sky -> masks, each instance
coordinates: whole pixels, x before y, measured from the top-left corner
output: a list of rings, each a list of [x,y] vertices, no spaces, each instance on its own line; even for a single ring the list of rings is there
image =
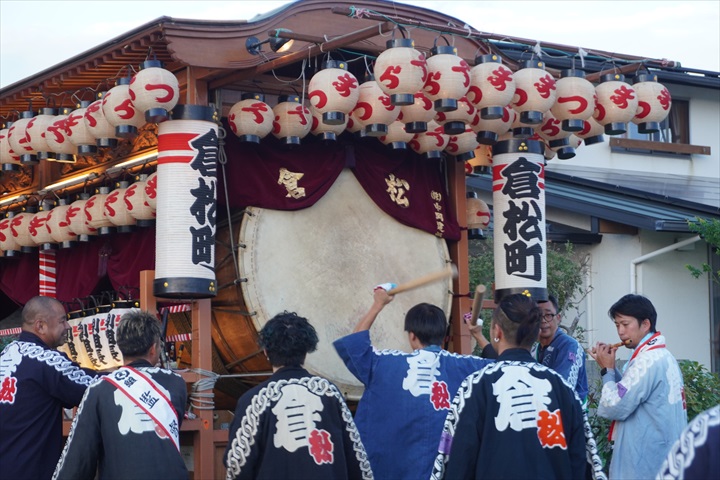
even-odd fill
[[[569,1],[515,0],[488,1],[478,0],[450,1],[426,0],[406,0],[398,3],[412,4],[444,13],[458,19],[460,28],[466,24],[479,31],[536,40],[573,46],[589,50],[600,50],[657,59],[679,61],[683,67],[703,70],[720,71],[720,0]],[[221,20],[247,20],[288,3],[284,1],[252,0],[216,1],[182,0],[114,0],[77,1],[0,0],[0,88],[22,80],[162,16],[186,19]]]

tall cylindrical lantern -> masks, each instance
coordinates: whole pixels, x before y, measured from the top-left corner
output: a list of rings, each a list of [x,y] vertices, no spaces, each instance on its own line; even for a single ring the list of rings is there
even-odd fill
[[[359,97],[359,82],[353,74],[347,71],[347,63],[342,61],[329,60],[323,63],[322,69],[311,78],[308,87],[308,98],[312,108],[319,113],[321,122],[330,125],[344,125],[347,121],[346,116],[355,106]]]
[[[96,189],[96,193],[88,199],[84,206],[85,220],[89,227],[97,231],[97,235],[106,235],[115,232],[114,224],[104,215],[105,201],[110,193],[110,188],[106,186],[101,186]]]
[[[10,145],[8,136],[9,134],[9,128],[0,129],[0,162],[2,171],[15,171],[19,170],[21,165],[19,156],[14,151]]]
[[[268,135],[272,131],[274,115],[272,108],[265,102],[265,98],[263,94],[255,93],[245,93],[241,96],[241,100],[232,106],[228,114],[228,122],[232,131],[242,142],[259,143],[261,139]]]
[[[551,109],[552,115],[560,121],[562,130],[569,132],[577,132],[582,130],[584,126],[584,121],[592,116],[595,106],[594,102],[595,88],[592,83],[585,79],[585,72],[581,70],[570,69],[562,72],[561,77],[556,83],[556,87],[557,95],[556,100]]]
[[[147,227],[155,224],[156,214],[155,209],[151,207],[147,200],[146,193],[147,181],[148,175],[142,174],[138,176],[137,180],[128,187],[124,195],[124,201],[127,206],[128,213],[135,219],[137,225],[141,227]]]
[[[74,163],[77,151],[77,147],[69,140],[70,130],[68,123],[68,118],[71,111],[68,107],[58,108],[58,113],[51,125],[48,126],[45,134],[48,145],[55,154],[55,161],[67,163]]]
[[[624,75],[615,73],[605,75],[601,77],[601,83],[595,87],[596,95],[596,101],[595,110],[593,116],[598,123],[604,126],[605,134],[610,135],[619,135],[627,132],[627,123],[632,120],[637,111],[638,103],[637,95],[633,87],[626,83]]]
[[[516,84],[516,88],[512,103],[513,107],[520,115],[519,120],[521,124],[534,126],[542,122],[543,114],[552,107],[556,100],[556,87],[554,77],[544,70],[544,61],[531,60],[522,63],[520,69],[513,74]]]
[[[71,217],[68,219],[68,213],[72,207],[65,198],[57,199],[57,205],[52,209],[52,214],[48,220],[48,225],[53,241],[58,244],[62,248],[69,248],[75,245],[77,236],[70,228]]]
[[[413,97],[414,99],[412,103],[402,106],[398,120],[404,122],[406,131],[413,134],[425,132],[427,128],[427,123],[434,119],[436,112],[433,107],[433,102],[421,92],[416,92]]]
[[[25,111],[20,113],[20,118],[9,127],[8,137],[12,150],[19,156],[21,164],[34,165],[38,163],[36,152],[33,148],[27,132],[27,126],[34,117],[34,112],[30,111]]]
[[[501,118],[504,114],[504,108],[512,101],[516,87],[512,71],[501,63],[503,58],[494,54],[480,56],[475,58],[476,65],[470,69],[470,85],[467,95],[468,100],[478,109],[482,119],[489,120]]]
[[[87,130],[95,139],[97,147],[107,147],[112,148],[117,145],[117,139],[115,126],[109,123],[104,113],[102,106],[104,98],[106,93],[101,93],[98,98],[88,106],[85,112],[84,120]]]
[[[67,118],[66,123],[69,133],[68,138],[72,144],[76,145],[78,154],[83,155],[92,155],[97,153],[97,149],[96,140],[89,129],[85,121],[85,113],[92,102],[84,100],[80,102],[80,107],[70,113]]]
[[[38,160],[50,160],[54,159],[54,155],[49,146],[46,139],[46,132],[48,127],[52,124],[57,113],[56,109],[52,108],[41,108],[36,116],[31,119],[27,126],[26,131],[30,139],[30,144],[35,151]]]
[[[14,257],[18,255],[21,247],[17,242],[14,235],[12,234],[11,223],[14,216],[14,212],[7,212],[0,221],[0,247],[5,257]]]
[[[110,125],[115,126],[115,135],[119,138],[134,138],[137,134],[138,128],[142,127],[146,123],[144,113],[133,104],[130,94],[129,86],[131,79],[126,77],[118,79],[116,86],[110,89],[105,95],[102,101],[103,114]]]
[[[522,293],[530,296],[537,301],[547,299],[544,165],[543,146],[540,142],[532,140],[510,139],[500,141],[493,146],[493,181],[495,302],[499,303],[504,297],[511,294]]]
[[[631,121],[638,125],[638,132],[642,134],[650,134],[660,131],[660,123],[663,122],[668,115],[672,104],[670,93],[665,86],[657,82],[657,75],[647,73],[638,75],[633,86],[637,94],[638,100],[638,109]]]
[[[215,260],[214,256],[217,206],[217,183],[218,137],[217,112],[210,107],[197,105],[180,105],[173,110],[170,120],[159,124],[158,141],[156,246],[156,261],[154,286],[154,295],[158,297],[181,298],[208,298],[216,295]]]
[[[311,127],[312,118],[309,110],[301,104],[299,96],[295,95],[282,95],[278,97],[278,103],[273,109],[274,117],[272,134],[277,138],[287,145],[296,145],[300,144],[300,140],[309,134]]]
[[[425,56],[414,48],[414,41],[408,37],[398,39],[392,39],[386,42],[387,49],[378,56],[374,65],[374,75],[381,88],[390,98],[391,104],[399,106],[410,105],[414,103],[414,95],[423,88],[427,79],[427,64]]]
[[[443,127],[433,121],[429,122],[426,131],[415,135],[408,145],[417,153],[422,155],[428,159],[438,159],[442,157],[442,151],[446,148],[449,136],[445,134]]]
[[[431,55],[427,60],[428,77],[422,91],[433,101],[434,109],[439,112],[451,111],[456,109],[458,100],[467,94],[470,83],[470,68],[466,61],[457,55],[457,47],[447,45],[445,46],[436,46],[431,49]]]
[[[485,119],[480,116],[472,125],[472,129],[476,132],[476,138],[479,144],[484,145],[492,145],[498,140],[499,136],[507,133],[510,129],[517,114],[515,111],[508,106],[502,107],[502,114],[499,118],[491,119]]]
[[[129,186],[129,182],[125,181],[120,181],[115,184],[115,189],[107,195],[104,202],[103,215],[107,219],[117,228],[117,232],[122,233],[126,233],[133,230],[132,226],[136,224],[135,218],[130,214],[129,207],[125,199],[125,196]]]
[[[144,61],[140,66],[140,71],[133,76],[130,82],[129,92],[133,105],[145,114],[145,120],[150,123],[159,123],[168,119],[169,113],[178,103],[180,96],[178,80],[173,73],[163,68],[162,62],[155,60]]]
[[[86,242],[90,240],[92,236],[97,236],[97,230],[88,224],[85,211],[85,207],[90,198],[90,193],[83,192],[79,194],[78,199],[73,202],[66,213],[66,219],[68,220],[70,230],[76,235],[76,239],[81,242]]]

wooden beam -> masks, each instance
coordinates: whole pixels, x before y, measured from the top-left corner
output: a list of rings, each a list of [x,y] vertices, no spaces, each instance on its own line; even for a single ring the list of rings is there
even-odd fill
[[[661,152],[692,155],[692,154],[705,155],[711,155],[711,146],[702,146],[687,144],[649,141],[637,139],[619,138],[610,138],[610,146],[629,149],[641,150],[651,152]]]
[[[245,69],[213,81],[209,82],[209,89],[213,90],[240,81],[257,77],[262,74],[291,64],[306,58],[311,58],[325,53],[332,50],[343,48],[355,43],[393,30],[395,25],[390,22],[384,22],[336,38],[332,40],[311,46],[305,49],[282,56],[251,68]]]
[[[617,73],[624,74],[632,72],[636,72],[644,67],[643,63],[640,62],[636,63],[625,65],[621,67],[616,67],[598,72],[588,74],[585,78],[589,81],[594,83],[599,81],[602,76],[609,74]]]

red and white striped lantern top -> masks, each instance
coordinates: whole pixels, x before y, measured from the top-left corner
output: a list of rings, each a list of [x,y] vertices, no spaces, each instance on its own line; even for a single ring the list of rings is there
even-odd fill
[[[672,104],[670,92],[665,86],[657,82],[657,76],[650,74],[642,74],[637,76],[633,86],[637,94],[638,100],[638,107],[635,115],[632,119],[632,122],[638,125],[638,131],[641,133],[653,133],[659,130],[660,124],[667,118]]]
[[[260,94],[244,94],[241,100],[233,105],[228,114],[228,121],[231,131],[243,141],[247,141],[257,143],[272,131],[274,115],[272,108],[264,101],[264,95]]]
[[[156,217],[155,209],[150,207],[149,203],[147,202],[145,190],[147,183],[145,178],[132,183],[124,192],[124,201],[127,206],[128,213],[136,220],[154,220]]]
[[[583,128],[583,121],[591,117],[595,107],[595,88],[593,84],[586,79],[583,70],[566,70],[561,73],[561,78],[556,83],[557,98],[551,109],[552,115],[562,123],[562,129],[571,132],[581,131]]]
[[[391,104],[400,106],[412,104],[415,93],[422,90],[427,80],[427,62],[425,56],[414,48],[414,40],[407,38],[389,40],[386,44],[387,49],[380,54],[375,61],[374,68],[374,76],[383,91],[390,96]]]
[[[525,125],[536,125],[542,122],[543,114],[553,106],[557,98],[556,83],[553,77],[544,70],[544,62],[531,60],[523,63],[521,68],[514,73],[516,88],[512,103],[513,108],[520,114],[520,122]]]
[[[37,116],[33,117],[26,127],[26,132],[30,139],[30,144],[40,159],[47,159],[51,150],[47,142],[46,135],[47,128],[53,123],[56,115],[56,110],[52,108],[43,108]]]
[[[85,124],[88,131],[96,140],[107,139],[117,139],[116,135],[115,126],[109,123],[109,122],[105,116],[102,106],[104,101],[104,97],[91,103],[86,109],[84,119]]]
[[[85,218],[87,223],[91,228],[98,229],[105,227],[112,227],[113,223],[104,215],[105,207],[105,201],[110,192],[108,187],[99,187],[96,194],[90,197],[84,206]]]
[[[427,97],[434,102],[435,111],[449,111],[457,108],[457,100],[465,96],[470,86],[470,68],[466,61],[457,55],[457,47],[449,46],[437,46],[432,49],[432,54],[427,60],[428,76],[423,90]]]
[[[127,182],[119,182],[115,187],[120,187],[110,192],[105,198],[103,210],[104,217],[114,226],[127,226],[134,225],[138,222],[130,213],[129,206],[125,199],[125,195],[128,189]]]
[[[638,99],[637,94],[633,87],[625,81],[624,75],[620,74],[609,74],[601,77],[601,83],[595,87],[596,101],[593,117],[599,124],[605,126],[605,133],[609,135],[617,135],[626,132],[626,124],[634,118],[637,112],[638,104]]]
[[[69,140],[70,130],[68,123],[69,109],[61,109],[60,114],[56,116],[52,124],[48,126],[45,134],[48,145],[52,150],[52,152],[59,154],[74,155],[77,153],[77,147]]]
[[[65,216],[70,220],[70,230],[77,235],[97,235],[97,230],[88,224],[85,209],[86,204],[90,198],[88,194],[81,194],[81,198],[72,203],[71,208]]]
[[[147,177],[144,189],[145,195],[145,200],[150,208],[155,211],[157,207],[157,172],[154,172]]]
[[[158,123],[167,120],[169,112],[176,106],[180,98],[179,84],[177,79],[173,73],[163,68],[160,61],[150,60],[140,65],[141,70],[132,77],[130,84],[130,97],[135,107],[144,113],[146,122]]]
[[[47,222],[53,241],[57,243],[61,243],[76,240],[76,235],[70,228],[70,223],[72,216],[83,212],[78,212],[77,207],[72,211],[72,205],[67,204],[63,198],[56,207],[51,210],[52,214],[48,219]]]
[[[11,216],[0,219],[0,250],[5,251],[15,251],[21,249],[17,242],[14,235],[13,235],[10,227],[13,216]]]
[[[273,109],[274,117],[272,134],[279,139],[284,139],[288,143],[299,143],[299,140],[303,138],[309,134],[311,127],[312,117],[309,110],[299,103],[299,96],[281,96],[278,103]]]
[[[33,112],[28,111],[23,113],[24,117],[20,118],[9,127],[8,137],[11,148],[18,156],[27,155],[32,155],[36,153],[31,144],[30,138],[27,132],[27,127],[33,118]]]
[[[516,85],[512,70],[503,64],[500,56],[492,54],[476,57],[476,65],[470,69],[470,86],[466,95],[468,99],[480,112],[481,118],[488,119],[496,119],[503,115],[503,107],[510,104],[515,93]]]
[[[10,224],[10,229],[15,240],[20,247],[35,247],[36,245],[32,237],[30,230],[30,225],[36,213],[23,212],[12,217]]]
[[[51,225],[48,223],[54,212],[54,209],[46,209],[36,213],[29,223],[29,232],[34,243],[38,245],[49,243],[54,243],[54,239],[52,238]]]
[[[9,133],[9,128],[4,129],[0,130],[0,164],[20,164],[20,160],[19,158],[10,145],[8,137]]]
[[[313,75],[308,86],[308,98],[312,108],[320,114],[321,123],[333,125],[343,124],[347,121],[345,117],[352,111],[359,98],[359,82],[353,74],[347,71],[347,63],[339,61],[330,60],[323,63],[323,68]]]
[[[121,135],[128,136],[132,136],[137,129],[146,124],[144,113],[133,104],[130,94],[129,85],[129,79],[121,78],[118,82],[118,84],[107,92],[102,100],[102,107],[104,116],[110,125],[116,127],[116,132],[120,131]]]

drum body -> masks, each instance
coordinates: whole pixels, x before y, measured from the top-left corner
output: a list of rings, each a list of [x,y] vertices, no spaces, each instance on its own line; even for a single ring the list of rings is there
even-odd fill
[[[334,382],[349,399],[358,399],[362,392],[362,385],[346,368],[332,346],[333,341],[352,332],[356,324],[373,303],[373,286],[384,282],[402,283],[447,267],[450,261],[446,241],[433,235],[402,224],[383,212],[364,191],[352,172],[346,169],[341,174],[326,195],[310,208],[294,211],[283,211],[249,207],[242,221],[239,238],[238,261],[242,301],[224,308],[245,310],[257,331],[275,315],[286,310],[307,318],[317,331],[319,339],[318,350],[307,357],[305,368]],[[370,333],[375,348],[410,351],[409,340],[403,328],[405,314],[414,305],[425,302],[437,305],[449,315],[452,297],[451,278],[397,295],[378,317]],[[239,351],[228,338],[239,328],[236,320],[231,331],[219,325],[226,344],[234,351],[234,357],[246,357],[258,351],[245,344]],[[222,285],[228,280],[217,278],[220,289],[218,297],[213,303],[215,321],[222,315],[218,308],[223,299]]]

